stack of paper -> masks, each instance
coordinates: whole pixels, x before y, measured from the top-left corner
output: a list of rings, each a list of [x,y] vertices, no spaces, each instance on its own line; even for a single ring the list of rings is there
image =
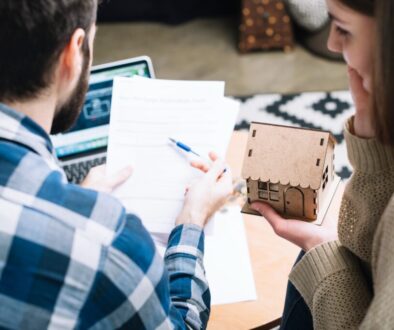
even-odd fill
[[[205,245],[205,254],[204,263],[211,293],[211,301],[212,305],[225,304],[256,300],[257,296],[251,264],[244,225],[240,207],[233,206],[225,208],[222,212],[217,214],[215,225],[215,233],[211,236],[206,236]]]
[[[238,206],[231,206],[225,208],[217,214],[216,221],[215,231],[213,235],[206,236],[205,241],[205,249],[204,264],[211,295],[211,304],[215,305],[235,303],[245,301],[252,301],[257,299],[256,289],[251,264],[244,225],[240,207]],[[164,256],[166,248],[165,243],[156,240],[156,244],[160,254]]]
[[[132,177],[114,193],[123,202],[129,212],[139,215],[148,230],[152,233],[160,251],[164,253],[169,232],[174,228],[175,220],[183,205],[185,190],[192,181],[202,175],[198,170],[192,168],[184,153],[169,143],[169,136],[187,144],[201,155],[208,155],[208,151],[215,151],[224,158],[239,109],[238,102],[224,98],[224,82],[196,82],[151,80],[137,78],[116,78],[114,82],[107,165],[109,172],[114,172],[128,165],[132,165],[134,169]],[[205,258],[206,271],[211,290],[213,304],[221,304],[256,299],[256,294],[242,217],[238,207],[229,207],[226,213],[217,213],[215,231],[206,237]]]
[[[176,218],[182,208],[186,188],[197,178],[203,174],[191,167],[185,153],[174,147],[169,141],[170,136],[190,146],[201,155],[208,155],[209,151],[214,151],[224,158],[239,110],[239,103],[224,97],[224,82],[199,82],[156,80],[136,78],[115,78],[114,85],[110,125],[107,167],[110,174],[128,165],[134,168],[133,176],[114,193],[122,201],[128,211],[138,215],[151,233],[169,234],[174,227]]]

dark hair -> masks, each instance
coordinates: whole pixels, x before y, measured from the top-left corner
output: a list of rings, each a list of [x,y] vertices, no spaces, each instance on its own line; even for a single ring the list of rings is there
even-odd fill
[[[374,0],[340,0],[341,4],[342,3],[346,6],[356,11],[368,16],[373,16],[374,14]]]
[[[376,47],[377,55],[375,61],[375,72],[374,79],[375,87],[373,103],[374,117],[374,122],[377,132],[377,136],[382,142],[394,146],[394,38],[393,34],[394,18],[394,4],[393,0],[377,0],[375,9],[377,20],[377,30]]]
[[[394,145],[394,39],[392,31],[394,24],[394,0],[340,0],[341,3],[354,10],[368,16],[374,16],[377,22],[376,45],[374,69],[374,85],[372,101],[372,121],[375,128],[378,139],[385,144]]]
[[[96,19],[97,5],[97,0],[0,0],[0,43],[2,47],[0,54],[0,101],[11,101],[31,99],[51,84],[55,66],[62,51],[66,46],[76,29],[81,28],[88,33]]]

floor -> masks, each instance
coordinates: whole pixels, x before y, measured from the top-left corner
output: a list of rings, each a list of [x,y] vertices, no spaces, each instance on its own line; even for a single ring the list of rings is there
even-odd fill
[[[306,51],[301,47],[297,47],[293,52],[285,53],[280,51],[262,52],[256,52],[245,55],[240,55],[237,50],[237,25],[234,19],[204,19],[177,26],[171,26],[154,23],[135,23],[103,24],[99,25],[96,41],[95,56],[95,64],[118,60],[141,55],[149,55],[153,61],[157,77],[165,79],[208,80],[226,80],[226,94],[234,96],[247,96],[259,93],[286,93],[306,91],[326,91],[347,89],[345,64],[338,62],[334,62],[319,58]]]

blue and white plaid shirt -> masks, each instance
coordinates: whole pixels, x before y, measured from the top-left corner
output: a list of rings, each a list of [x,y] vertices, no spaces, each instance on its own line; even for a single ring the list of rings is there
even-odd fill
[[[198,227],[190,225],[178,226],[171,233],[164,260],[158,253],[150,236],[137,217],[127,214],[121,204],[110,196],[67,183],[64,173],[58,166],[49,137],[44,130],[30,119],[0,103],[0,327],[20,329],[69,329],[74,328],[113,329],[117,328],[138,329],[196,329],[205,328],[209,317],[210,295],[203,266],[204,234]]]

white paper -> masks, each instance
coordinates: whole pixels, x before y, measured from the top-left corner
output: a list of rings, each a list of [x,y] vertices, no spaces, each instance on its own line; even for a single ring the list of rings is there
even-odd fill
[[[205,253],[204,263],[206,268],[206,273],[208,281],[210,285],[212,305],[214,305],[256,300],[257,296],[245,231],[241,209],[234,206],[227,208],[225,213],[218,213],[215,219],[215,233],[211,236],[206,236]]]
[[[241,210],[238,206],[232,206],[224,209],[227,212],[219,212],[215,219],[215,231],[213,235],[205,237],[205,244],[204,265],[211,294],[211,305],[225,304],[256,300],[257,296],[250,258]],[[166,248],[162,241],[155,238],[156,244],[159,251],[163,257]]]
[[[175,220],[182,207],[186,188],[196,179],[203,174],[191,167],[184,152],[173,146],[169,141],[169,136],[189,145],[201,155],[207,155],[209,151],[214,150],[224,157],[235,123],[239,108],[239,103],[223,98],[224,82],[189,82],[135,79],[131,78],[116,78],[114,84],[108,145],[107,168],[109,173],[113,173],[128,165],[132,166],[134,170],[131,178],[113,193],[122,201],[128,211],[137,214],[151,233],[164,233],[169,234],[174,227]]]

